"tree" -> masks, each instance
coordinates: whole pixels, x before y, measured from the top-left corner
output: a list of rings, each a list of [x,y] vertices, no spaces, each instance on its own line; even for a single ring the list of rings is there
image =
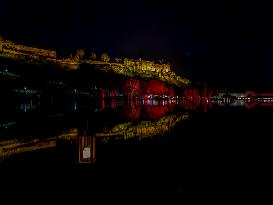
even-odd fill
[[[101,57],[101,61],[105,62],[109,62],[110,61],[110,57],[105,53],[102,53]]]
[[[118,64],[119,63],[122,61],[120,58],[115,58],[115,60]]]
[[[82,49],[80,49],[76,51],[76,53],[75,58],[78,59],[83,59],[83,58],[85,54],[84,50]]]
[[[161,64],[164,64],[165,63],[164,59],[160,59],[158,62]]]
[[[96,57],[96,53],[92,52],[90,58],[90,59],[95,60],[97,56]]]
[[[139,97],[140,95],[141,90],[140,87],[140,81],[136,79],[130,79],[126,80],[123,86],[122,91],[125,96],[132,97]]]
[[[169,96],[172,97],[176,96],[176,94],[172,86],[171,88],[170,86],[169,91]]]
[[[154,80],[150,80],[146,85],[146,89],[145,89],[147,94],[157,95],[161,95],[168,94],[169,92],[168,88],[167,88],[165,83],[160,81],[156,79]]]

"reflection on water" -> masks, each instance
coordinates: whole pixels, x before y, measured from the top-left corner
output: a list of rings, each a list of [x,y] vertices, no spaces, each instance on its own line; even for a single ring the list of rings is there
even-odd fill
[[[22,103],[20,103],[17,107],[16,105],[16,110],[23,111],[23,112],[27,112],[31,110],[35,110],[39,108],[40,104],[36,102],[33,102],[31,99],[30,101],[26,101]]]
[[[69,127],[60,124],[56,131],[47,135],[44,132],[42,118],[45,116],[35,116],[35,121],[41,120],[41,126],[35,134],[32,133],[33,125],[26,123],[27,128],[19,126],[15,133],[20,133],[22,128],[30,130],[29,134],[26,133],[24,136],[18,135],[11,132],[5,133],[5,137],[0,129],[1,138],[0,139],[0,161],[6,160],[15,155],[19,155],[26,152],[32,152],[40,150],[57,149],[60,141],[66,141],[76,147],[73,151],[74,158],[77,163],[94,163],[96,160],[96,150],[98,144],[104,144],[118,140],[127,140],[132,139],[139,140],[164,136],[174,128],[179,122],[190,119],[190,114],[186,111],[179,111],[173,112],[177,105],[176,101],[163,102],[157,101],[142,102],[140,101],[129,101],[124,102],[118,101],[105,102],[103,101],[100,108],[95,108],[93,113],[100,110],[98,117],[103,114],[103,118],[112,116],[113,112],[119,113],[117,116],[122,116],[127,120],[120,122],[120,119],[111,119],[112,123],[108,125],[104,125],[100,128],[94,127],[93,122],[97,120],[92,118],[91,112],[88,120],[83,120],[83,126]],[[48,111],[49,120],[53,120],[57,118],[61,120],[66,120],[67,113],[60,112],[54,113]],[[31,101],[30,105],[25,103],[19,106],[20,110],[38,109],[38,107],[33,105]],[[75,110],[83,117],[86,112],[80,113],[77,108],[79,106],[75,101],[73,109]],[[72,117],[72,122],[77,122],[76,118]],[[2,125],[6,128],[9,123],[6,123]],[[30,119],[26,115],[26,120]],[[16,122],[11,123],[16,125]]]
[[[56,194],[63,188],[69,189],[74,194],[77,189],[86,196],[92,192],[97,193],[114,193],[118,196],[130,193],[141,195],[145,193],[154,193],[156,197],[168,193],[185,194],[192,193],[191,197],[197,194],[204,197],[212,193],[212,197],[226,193],[224,198],[229,198],[234,189],[240,196],[244,188],[245,193],[255,195],[259,189],[262,194],[268,191],[267,187],[272,171],[270,166],[271,154],[271,144],[268,129],[271,125],[272,109],[262,109],[258,107],[269,102],[257,102],[252,111],[245,108],[246,104],[251,105],[256,103],[239,101],[229,104],[223,104],[211,103],[205,100],[201,101],[101,101],[88,103],[77,100],[77,110],[73,110],[74,100],[67,103],[52,106],[41,102],[41,106],[29,112],[23,112],[14,108],[0,107],[0,160],[1,182],[6,179],[12,190],[3,186],[9,192],[14,190],[14,184],[22,187],[20,191],[24,188],[26,183],[36,182],[32,187],[40,192],[39,185],[43,186],[48,181],[50,189],[56,185]],[[88,184],[87,192],[82,192],[81,184]],[[41,194],[49,193],[47,190]],[[253,183],[257,189],[253,189]]]
[[[189,114],[185,113],[178,113],[180,114],[175,114],[166,116],[161,118],[157,121],[142,121],[139,123],[135,125],[131,122],[120,124],[117,125],[110,129],[100,133],[96,133],[96,137],[102,137],[103,139],[103,143],[107,143],[109,140],[114,139],[129,139],[136,138],[140,140],[144,138],[150,138],[154,137],[163,136],[173,127],[180,121],[189,119]]]
[[[213,102],[214,105],[221,106],[241,107],[244,107],[248,109],[251,109],[259,107],[273,107],[273,102],[270,100],[249,99],[245,100],[233,100],[227,99],[229,100],[217,100]]]
[[[147,118],[151,120],[157,120],[161,118],[167,114],[167,113],[172,112],[175,106],[176,106],[176,102],[175,101],[171,101],[167,103],[164,101],[146,100],[148,101],[130,101],[129,103],[125,103],[122,108],[122,112],[125,117],[130,121],[134,122],[135,121],[139,121],[139,119]]]
[[[29,136],[26,138],[19,138],[3,140],[0,141],[0,160],[2,160],[15,154],[42,149],[56,147],[56,143],[58,139],[70,140],[74,140],[79,134],[78,130],[76,129],[70,129],[72,130],[65,131],[61,133],[58,135],[50,137],[40,138]]]

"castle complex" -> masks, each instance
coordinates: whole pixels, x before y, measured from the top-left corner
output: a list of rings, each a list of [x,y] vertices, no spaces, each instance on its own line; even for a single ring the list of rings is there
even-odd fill
[[[81,64],[93,65],[97,67],[103,71],[107,71],[111,70],[116,73],[130,77],[152,78],[156,78],[158,79],[180,87],[187,86],[192,82],[189,79],[179,76],[173,71],[171,69],[169,64],[161,63],[156,63],[152,61],[143,60],[141,59],[137,60],[125,58],[123,61],[115,59],[115,61],[110,61],[110,57],[104,58],[103,57],[99,60],[95,59],[83,59],[84,53],[82,49],[83,54],[80,58],[77,54],[77,56],[71,56],[67,58],[58,58],[57,51],[55,50],[49,50],[26,46],[22,45],[18,45],[13,42],[3,38],[0,35],[0,57],[12,59],[17,60],[21,60],[27,63],[42,64],[51,64],[56,65],[64,69],[70,70],[74,70],[79,69]]]

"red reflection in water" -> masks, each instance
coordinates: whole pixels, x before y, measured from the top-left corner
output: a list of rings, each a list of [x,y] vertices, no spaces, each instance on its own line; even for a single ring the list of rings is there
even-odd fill
[[[255,101],[252,101],[245,103],[245,107],[248,109],[251,109],[257,106],[257,102]]]
[[[203,112],[207,112],[207,103],[204,101],[201,102],[201,107]]]
[[[113,97],[117,96],[116,95],[116,91],[115,90],[111,90],[110,92],[110,96]]]
[[[101,98],[104,99],[104,98],[106,94],[106,93],[105,89],[102,89],[101,92]]]
[[[111,107],[112,109],[116,109],[117,104],[116,103],[113,99],[111,102]]]
[[[105,100],[103,98],[101,104],[101,109],[104,110],[105,108]]]
[[[122,112],[123,114],[128,120],[133,121],[138,121],[140,119],[140,115],[141,111],[139,103],[135,101],[130,101],[129,103],[124,105],[122,109]]]
[[[187,101],[183,102],[179,105],[182,107],[186,110],[193,110],[194,106],[193,107],[193,102],[191,101]]]
[[[202,112],[207,112],[207,110],[212,108],[212,104],[210,100],[202,100],[201,102],[201,106]]]
[[[147,114],[149,119],[153,120],[157,120],[163,117],[170,111],[170,106],[164,105],[156,105],[154,106],[145,106],[145,110]]]
[[[142,117],[147,118],[151,120],[157,120],[163,117],[169,112],[170,112],[174,109],[175,105],[174,103],[161,104],[153,105],[151,101],[150,103],[152,104],[142,104],[144,105],[139,104],[139,101],[132,101],[134,100],[130,101],[129,100],[128,104],[125,104],[122,109],[123,114],[128,120],[133,121],[137,121]]]
[[[193,103],[193,109],[196,110],[200,105],[200,101],[201,100],[194,98]]]
[[[273,107],[273,103],[272,102],[270,103],[260,103],[259,106],[266,107]]]

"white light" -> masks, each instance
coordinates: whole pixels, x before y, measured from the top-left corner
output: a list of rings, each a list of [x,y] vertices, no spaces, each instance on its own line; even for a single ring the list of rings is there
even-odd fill
[[[85,147],[83,150],[83,159],[87,159],[91,157],[91,151],[89,147]]]

